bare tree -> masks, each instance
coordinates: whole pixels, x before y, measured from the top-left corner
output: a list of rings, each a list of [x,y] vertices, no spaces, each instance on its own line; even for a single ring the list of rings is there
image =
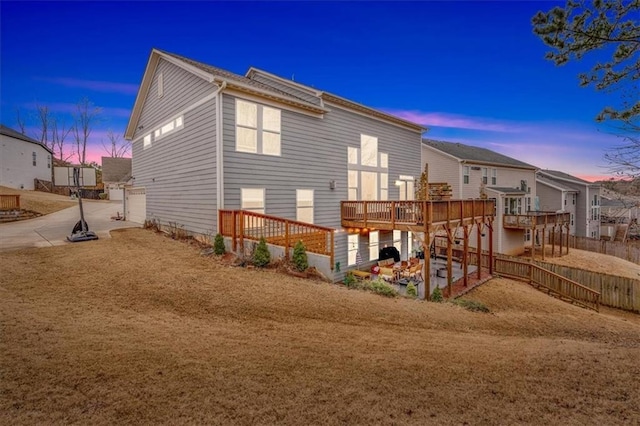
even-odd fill
[[[16,122],[18,126],[19,130],[21,134],[26,136],[26,125],[24,117],[22,116],[20,108],[16,108]]]
[[[54,154],[54,157],[56,157],[60,160],[66,162],[71,158],[73,154],[64,155],[64,149],[65,141],[66,139],[72,131],[73,127],[66,128],[64,121],[60,126],[58,123],[58,119],[54,117],[51,121],[51,128],[52,150]]]
[[[39,125],[38,130],[36,134],[36,138],[46,147],[52,149],[52,145],[49,140],[49,128],[52,118],[49,109],[47,105],[36,104],[36,110],[37,120]]]
[[[86,149],[89,137],[93,129],[93,126],[97,121],[101,112],[101,108],[95,106],[89,99],[85,97],[78,102],[77,106],[77,110],[74,115],[75,123],[73,127],[73,134],[76,146],[76,153],[78,158],[78,162],[82,165],[86,164]]]
[[[125,140],[121,140],[121,135],[115,133],[109,128],[107,135],[108,142],[102,141],[102,146],[104,150],[110,157],[117,158],[121,158],[128,154],[130,149],[130,143]]]

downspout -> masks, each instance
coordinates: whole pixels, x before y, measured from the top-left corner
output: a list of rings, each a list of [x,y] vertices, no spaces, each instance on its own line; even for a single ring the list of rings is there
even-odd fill
[[[219,210],[224,209],[224,181],[223,158],[223,151],[224,145],[223,136],[222,91],[226,88],[227,84],[226,81],[222,81],[218,88],[214,93],[216,101],[216,177],[217,189],[216,193],[217,209]],[[219,223],[217,227],[219,230]]]

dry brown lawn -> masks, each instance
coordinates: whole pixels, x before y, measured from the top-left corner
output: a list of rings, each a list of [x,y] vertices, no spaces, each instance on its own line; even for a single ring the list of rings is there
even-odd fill
[[[625,260],[614,256],[601,254],[593,252],[575,249],[570,249],[569,253],[560,257],[556,247],[556,257],[550,257],[550,249],[547,250],[544,262],[556,264],[602,273],[636,279],[640,279],[640,265]],[[542,260],[540,253],[536,253],[536,260]]]
[[[37,191],[21,190],[0,186],[0,194],[20,194],[20,199],[21,209],[35,212],[44,215],[48,214],[77,205],[77,201],[72,200],[66,196],[43,192]]]
[[[0,424],[395,424],[509,424],[616,425],[640,423],[640,316],[607,309],[599,314],[556,300],[522,283],[495,278],[466,296],[489,306],[491,314],[474,313],[453,305],[385,298],[331,284],[300,279],[276,273],[231,267],[199,254],[199,249],[140,228],[112,232],[113,238],[84,243],[0,254]]]

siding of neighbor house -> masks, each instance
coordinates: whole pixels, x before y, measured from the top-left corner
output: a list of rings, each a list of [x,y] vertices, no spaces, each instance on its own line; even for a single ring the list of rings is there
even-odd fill
[[[216,192],[216,138],[215,123],[216,119],[215,98],[185,113],[183,119],[184,127],[153,141],[151,146],[144,150],[142,137],[160,127],[177,114],[214,92],[216,86],[164,60],[160,60],[144,105],[139,122],[145,128],[136,131],[132,151],[132,172],[135,187],[146,187],[146,205],[147,219],[156,219],[165,225],[172,221],[188,230],[206,235],[215,231],[217,217]],[[163,72],[164,94],[159,99],[157,89],[159,72]]]
[[[453,193],[453,198],[462,198],[461,188],[462,170],[459,165],[459,161],[439,151],[428,148],[422,144],[421,148],[422,170],[424,172],[424,164],[428,164],[428,178],[430,183],[441,182],[449,183],[452,187]]]
[[[562,205],[562,191],[543,184],[537,184],[536,186],[538,195],[540,202],[540,209],[543,211],[553,211],[562,210],[565,206]],[[570,202],[569,198],[567,202]]]
[[[0,185],[17,189],[34,190],[34,179],[38,179],[52,182],[51,153],[40,144],[25,141],[5,135],[0,135]],[[33,153],[36,152],[36,166],[33,166]]]
[[[574,235],[582,237],[591,237],[591,231],[596,231],[596,238],[600,238],[600,224],[599,220],[591,220],[591,201],[594,195],[599,195],[599,187],[593,187],[588,184],[575,181],[567,180],[558,180],[564,185],[578,191],[576,198],[574,225]],[[568,204],[572,202],[570,196],[568,198]]]
[[[321,119],[283,109],[281,111],[281,157],[239,152],[235,151],[235,97],[226,94],[223,98],[224,112],[224,145],[225,207],[231,209],[241,208],[240,188],[265,188],[265,213],[292,219],[296,219],[296,189],[314,189],[314,224],[331,227],[339,230],[335,237],[335,262],[341,262],[343,272],[347,265],[347,235],[341,226],[340,201],[348,199],[347,176],[347,151],[349,146],[360,148],[361,134],[378,137],[378,151],[389,154],[389,199],[399,199],[399,189],[392,184],[400,174],[418,177],[420,173],[420,134],[355,113],[334,105],[326,105],[332,110]],[[360,238],[361,253],[364,261],[368,260],[368,236],[363,234]],[[329,182],[336,180],[336,189],[330,190]],[[383,238],[381,233],[381,247]]]

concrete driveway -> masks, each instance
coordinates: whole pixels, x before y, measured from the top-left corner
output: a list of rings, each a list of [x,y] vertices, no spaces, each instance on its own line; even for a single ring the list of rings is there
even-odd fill
[[[80,219],[80,213],[78,205],[47,215],[32,219],[0,224],[0,251],[13,250],[22,248],[39,247],[44,247],[67,244],[83,244],[81,243],[71,243],[66,240],[67,236],[71,234],[73,228]],[[84,216],[90,230],[96,233],[99,238],[110,238],[109,232],[113,229],[136,227],[142,227],[136,223],[110,219],[119,212],[122,216],[122,202],[116,201],[105,201],[83,200]]]

